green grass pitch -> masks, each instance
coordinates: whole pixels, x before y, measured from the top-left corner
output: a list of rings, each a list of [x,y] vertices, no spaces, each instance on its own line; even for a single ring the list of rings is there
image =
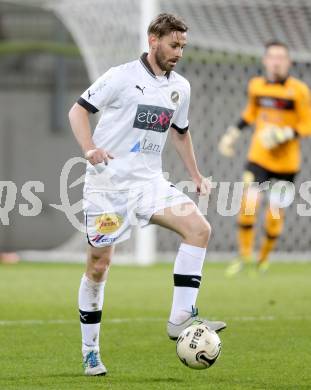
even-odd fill
[[[88,378],[83,376],[80,352],[80,331],[76,305],[79,282],[83,269],[82,265],[20,263],[14,266],[0,266],[0,390],[53,389],[57,390],[96,389],[231,389],[311,389],[311,263],[299,264],[274,264],[266,275],[255,278],[243,275],[231,280],[224,279],[225,264],[206,264],[198,305],[202,314],[228,322],[228,329],[221,333],[223,346],[220,358],[212,368],[201,371],[191,370],[181,364],[175,354],[175,344],[166,337],[166,321],[170,308],[172,289],[172,265],[158,265],[146,268],[118,266],[112,267],[106,289],[106,297],[101,336],[102,357],[109,371],[108,376]]]

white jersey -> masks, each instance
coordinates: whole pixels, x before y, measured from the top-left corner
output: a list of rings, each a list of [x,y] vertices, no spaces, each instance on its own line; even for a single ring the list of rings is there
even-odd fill
[[[93,135],[93,141],[97,148],[102,148],[108,152],[114,157],[106,167],[104,163],[94,166],[88,163],[86,172],[85,185],[85,191],[118,190],[141,186],[162,176],[162,160],[161,155],[166,141],[169,128],[173,126],[179,133],[185,133],[188,128],[188,114],[190,98],[190,86],[187,80],[173,71],[164,76],[156,76],[153,72],[144,53],[140,59],[110,69],[83,93],[77,102],[92,113],[102,110],[102,114]]]

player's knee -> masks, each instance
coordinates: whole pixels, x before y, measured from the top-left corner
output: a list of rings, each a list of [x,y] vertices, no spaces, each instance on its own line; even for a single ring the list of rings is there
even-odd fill
[[[190,228],[186,238],[187,239],[195,245],[200,246],[207,246],[211,233],[211,227],[210,225],[206,220],[198,222],[197,220]]]
[[[207,246],[211,233],[211,226],[206,220],[200,227],[198,235]]]
[[[91,275],[94,280],[101,280],[106,273],[108,272],[111,261],[111,256],[105,253],[101,254],[90,253],[90,267],[89,271]]]
[[[238,224],[241,226],[253,226],[256,222],[256,216],[255,214],[251,215],[247,215],[241,212],[240,213],[238,217]]]
[[[96,274],[103,274],[108,271],[110,264],[110,259],[104,258],[105,259],[100,259],[100,260],[94,263],[93,269]]]

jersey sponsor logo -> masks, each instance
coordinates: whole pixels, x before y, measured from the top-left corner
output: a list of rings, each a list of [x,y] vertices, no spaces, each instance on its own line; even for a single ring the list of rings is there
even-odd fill
[[[278,110],[293,110],[295,105],[294,104],[294,100],[281,98],[266,96],[260,96],[256,98],[257,102],[257,105],[261,107],[268,108],[272,108]]]
[[[143,105],[139,104],[136,113],[134,122],[133,127],[136,128],[158,132],[166,132],[169,128],[172,117],[174,113],[174,110],[163,107],[156,106],[150,105]]]
[[[131,149],[130,152],[140,152],[141,149],[140,142],[139,140]]]
[[[95,223],[96,231],[99,233],[103,234],[112,233],[116,231],[120,228],[123,223],[123,217],[118,214],[111,213],[107,213],[101,215],[96,218]]]
[[[151,140],[146,137],[145,137],[140,146],[140,151],[142,152],[146,152],[161,153],[162,151],[161,145],[151,141]]]
[[[145,137],[140,143],[140,141],[135,144],[131,149],[130,152],[134,152],[136,153],[140,152],[144,152],[161,153],[162,151],[161,145],[154,142],[147,137]]]

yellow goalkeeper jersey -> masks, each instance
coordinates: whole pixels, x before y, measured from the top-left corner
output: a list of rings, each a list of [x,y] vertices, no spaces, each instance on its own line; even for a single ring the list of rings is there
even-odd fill
[[[256,77],[251,79],[248,86],[248,100],[246,108],[242,114],[242,118],[249,124],[254,124],[254,130],[248,154],[248,160],[257,164],[273,172],[280,173],[294,173],[300,170],[300,140],[298,138],[311,135],[311,100],[309,88],[306,84],[295,78],[290,76],[283,83],[272,83],[263,77]],[[297,133],[297,137],[273,149],[269,150],[262,145],[259,134],[264,127],[272,124],[281,127],[289,126]]]

